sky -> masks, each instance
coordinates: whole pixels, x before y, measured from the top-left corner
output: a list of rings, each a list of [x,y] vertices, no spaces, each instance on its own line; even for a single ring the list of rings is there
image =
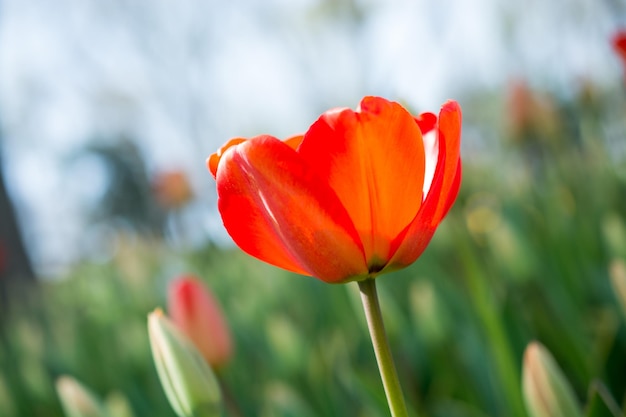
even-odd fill
[[[206,157],[231,137],[269,133],[282,138],[305,130],[323,111],[335,107],[355,107],[364,95],[380,95],[406,103],[416,111],[436,111],[447,98],[459,99],[474,91],[505,91],[510,80],[524,78],[533,86],[565,94],[582,78],[609,85],[622,76],[607,39],[623,22],[624,10],[617,2],[592,0],[565,0],[513,2],[502,0],[353,0],[181,1],[161,0],[56,0],[3,0],[0,4],[0,122],[3,134],[3,166],[33,259],[40,270],[52,270],[101,249],[90,231],[85,212],[99,200],[107,184],[107,170],[94,158],[76,157],[78,150],[95,140],[106,142],[123,134],[133,137],[145,155],[150,171],[181,169],[188,173],[198,197],[184,221],[198,225],[190,238],[194,243],[209,239],[228,243],[216,212],[214,184],[204,165]]]

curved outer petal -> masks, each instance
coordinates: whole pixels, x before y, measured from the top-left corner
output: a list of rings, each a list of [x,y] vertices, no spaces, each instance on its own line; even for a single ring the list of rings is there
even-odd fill
[[[218,151],[210,155],[206,162],[209,170],[212,174],[215,179],[217,170],[221,158],[228,149],[238,144],[246,141],[248,139],[236,137],[238,138],[231,138],[228,142],[218,149]],[[286,144],[295,150],[300,144],[304,136],[302,135],[295,135],[283,140]]]
[[[271,136],[259,136],[233,147],[222,156],[217,172],[218,205],[225,227],[237,245],[247,253],[271,264],[302,274],[311,275],[327,282],[343,282],[368,272],[362,246],[351,219],[325,178],[321,177],[288,145]]]
[[[459,159],[457,169],[454,180],[448,193],[447,198],[443,207],[442,217],[440,221],[443,220],[454,203],[458,195],[462,178],[462,165],[460,157]]]
[[[461,121],[461,109],[456,101],[448,101],[441,109],[438,122],[438,147],[437,164],[432,185],[418,214],[405,231],[394,243],[398,248],[389,264],[389,270],[409,265],[417,259],[425,249],[439,224],[454,202],[458,194],[462,175],[460,153]]]
[[[414,218],[422,203],[422,189],[424,178],[425,157],[421,131],[415,119],[399,104],[375,97],[366,97],[361,102],[359,110],[340,109],[327,112],[316,121],[305,135],[298,151],[330,185],[346,208],[361,238],[369,268],[373,271],[384,266],[391,255],[390,244]]]

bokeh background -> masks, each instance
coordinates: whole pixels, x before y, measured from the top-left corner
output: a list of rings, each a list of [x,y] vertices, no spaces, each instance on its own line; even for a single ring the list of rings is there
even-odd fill
[[[305,130],[325,109],[356,106],[363,95],[379,95],[402,102],[415,113],[437,110],[448,97],[459,101],[464,111],[463,140],[464,181],[458,201],[421,259],[411,268],[379,279],[384,313],[402,381],[413,416],[525,416],[519,387],[523,352],[529,340],[540,340],[554,355],[584,405],[590,383],[599,379],[623,406],[626,389],[626,334],[624,310],[612,281],[626,280],[626,115],[625,65],[610,40],[626,23],[626,5],[617,0],[569,0],[513,2],[502,0],[386,1],[376,0],[165,1],[1,0],[0,15],[0,416],[62,416],[53,382],[62,374],[74,375],[101,397],[125,402],[135,416],[174,416],[162,392],[150,357],[145,321],[148,311],[165,304],[168,281],[187,271],[202,277],[220,301],[235,336],[236,354],[222,374],[244,416],[383,416],[387,406],[353,286],[334,286],[283,272],[246,257],[230,244],[216,210],[214,185],[204,159],[230,137],[269,133],[282,138]]]

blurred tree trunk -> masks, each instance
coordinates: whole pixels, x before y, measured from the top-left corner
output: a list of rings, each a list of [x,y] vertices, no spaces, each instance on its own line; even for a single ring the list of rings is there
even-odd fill
[[[5,309],[13,293],[17,290],[23,289],[31,284],[35,283],[35,275],[29,258],[27,254],[13,206],[6,187],[2,167],[2,159],[0,153],[0,310]]]
[[[6,309],[9,302],[18,291],[32,286],[36,281],[32,265],[27,253],[17,220],[16,214],[7,189],[4,177],[2,146],[3,138],[0,134],[0,312]],[[0,0],[0,17],[2,17],[4,2]]]

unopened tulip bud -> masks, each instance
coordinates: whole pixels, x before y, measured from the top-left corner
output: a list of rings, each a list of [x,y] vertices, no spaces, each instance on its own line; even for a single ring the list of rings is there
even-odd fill
[[[114,391],[107,396],[104,403],[110,417],[134,417],[134,414],[127,398],[122,393],[118,391]]]
[[[576,400],[572,389],[554,359],[546,348],[538,342],[531,342],[526,349],[524,356],[523,373],[523,391],[528,413],[532,417],[582,417],[581,410]]]
[[[106,413],[94,394],[87,388],[71,376],[61,376],[56,381],[56,388],[65,416],[66,417],[105,417]]]
[[[221,415],[221,395],[218,383],[212,370],[193,344],[158,308],[148,316],[148,327],[151,347],[160,380],[170,404],[179,417],[217,417]]]
[[[173,321],[194,343],[209,364],[213,367],[218,368],[226,363],[232,354],[232,345],[230,332],[219,305],[206,286],[199,280],[191,276],[182,276],[171,283],[168,293],[168,313]]]

